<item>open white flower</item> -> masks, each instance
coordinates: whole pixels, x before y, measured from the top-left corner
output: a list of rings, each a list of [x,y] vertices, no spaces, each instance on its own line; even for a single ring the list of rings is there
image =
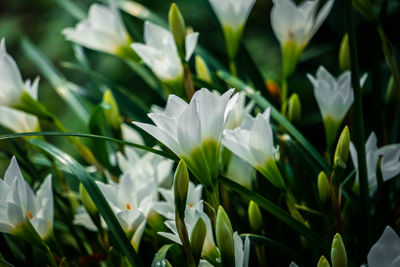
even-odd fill
[[[332,147],[336,139],[338,131],[343,120],[354,101],[354,93],[351,84],[351,72],[347,71],[342,74],[336,79],[321,65],[318,69],[315,77],[309,74],[307,75],[314,88],[314,94],[322,116],[326,133],[328,147]],[[360,80],[361,85],[363,85],[367,77],[365,74]]]
[[[382,147],[378,149],[377,144],[377,140],[376,136],[373,131],[368,138],[365,145],[367,166],[367,171],[369,186],[370,190],[373,190],[377,185],[377,180],[376,173],[378,160],[380,156],[382,156],[381,169],[383,181],[386,181],[396,176],[400,173],[400,144],[396,144],[388,145]],[[350,152],[353,163],[358,173],[358,155],[355,147],[352,142],[350,145]]]
[[[236,55],[242,35],[245,24],[252,8],[254,6],[255,0],[209,0],[211,6],[218,18],[222,27],[225,37],[228,50],[228,55],[232,58]]]
[[[134,122],[134,124],[146,131],[165,145],[184,161],[199,181],[206,185],[213,185],[215,179],[218,174],[219,166],[220,140],[228,112],[232,105],[232,102],[236,101],[236,97],[230,98],[234,89],[228,91],[220,97],[214,95],[204,88],[194,94],[189,104],[173,94],[169,96],[165,111],[147,114],[156,125]]]
[[[36,78],[32,84],[30,80],[28,80],[24,83],[22,79],[21,74],[13,58],[8,54],[6,50],[5,39],[3,38],[0,44],[0,105],[12,107],[19,106],[21,103],[21,97],[25,91],[34,99],[37,99],[38,88],[39,78]]]
[[[127,173],[121,177],[119,184],[106,184],[98,181],[96,182],[116,216],[122,227],[128,236],[132,236],[132,242],[136,249],[138,247],[146,224],[147,218],[152,207],[154,186],[151,181],[147,183],[140,182],[134,179]]]
[[[66,37],[69,40],[88,48],[112,54],[119,54],[129,50],[129,46],[132,40],[127,32],[116,7],[112,4],[110,7],[98,4],[92,4],[89,10],[88,18],[78,23],[75,28],[65,28],[62,32]]]
[[[4,232],[24,237],[31,238],[28,234],[29,224],[31,224],[41,238],[45,240],[52,233],[53,225],[53,217],[54,209],[51,176],[47,176],[43,183],[35,194],[31,188],[24,179],[14,156],[5,174],[4,180],[0,179],[0,232]]]
[[[237,232],[234,232],[233,238],[234,237],[235,257],[235,267],[248,267],[250,252],[250,240],[248,236],[246,236],[245,241],[243,247],[243,241],[241,237],[239,236]]]
[[[273,0],[273,7],[271,11],[271,24],[274,32],[282,47],[289,42],[293,42],[297,44],[300,50],[304,49],[304,48],[322,24],[328,15],[333,5],[334,0],[328,0],[324,6],[320,10],[317,15],[317,11],[319,4],[319,0],[310,0],[304,1],[298,6],[291,0]]]
[[[396,232],[389,226],[387,226],[379,240],[372,246],[368,254],[367,259],[369,267],[393,267],[400,266],[400,239]]]
[[[258,114],[256,118],[253,118],[247,115],[241,126],[233,130],[225,130],[223,135],[222,144],[234,153],[250,164],[264,175],[272,184],[281,189],[285,187],[285,184],[276,164],[274,156],[277,150],[274,146],[272,129],[270,123],[270,110],[268,107],[263,114]]]
[[[145,44],[139,43],[133,43],[131,46],[134,51],[138,54],[147,66],[149,66],[158,78],[167,84],[172,83],[183,82],[183,68],[173,36],[171,32],[163,28],[148,21],[146,21],[144,25],[144,38]],[[189,60],[197,44],[198,36],[197,32],[186,35],[185,48],[186,46],[186,61]]]

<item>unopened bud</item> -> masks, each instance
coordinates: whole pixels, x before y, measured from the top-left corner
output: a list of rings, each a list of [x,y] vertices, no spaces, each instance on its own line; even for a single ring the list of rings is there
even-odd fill
[[[83,205],[87,212],[91,214],[92,216],[96,214],[97,214],[98,211],[95,205],[90,196],[84,187],[83,184],[80,184],[79,187],[79,192],[81,201]]]
[[[120,128],[121,123],[119,109],[116,101],[111,91],[110,90],[106,90],[103,96],[103,102],[107,104],[109,106],[108,108],[104,110],[105,117],[107,121],[114,131],[115,130],[119,130]]]
[[[176,211],[179,215],[180,218],[184,218],[184,212],[185,212],[187,196],[189,184],[189,174],[186,165],[183,160],[181,160],[178,165],[175,173],[174,180],[174,187],[175,207]]]
[[[195,58],[195,65],[196,69],[197,77],[202,80],[209,83],[212,83],[212,80],[210,72],[205,62],[201,56],[197,55]]]
[[[345,247],[341,237],[340,234],[337,233],[334,237],[332,242],[331,255],[332,266],[335,267],[347,267],[347,257]]]
[[[178,6],[174,3],[172,3],[170,8],[168,17],[170,30],[173,35],[176,44],[181,58],[185,58],[185,44],[186,34],[185,23],[182,15],[178,8]]]
[[[230,220],[229,220],[228,216],[222,207],[223,206],[219,206],[216,219],[216,238],[218,247],[220,251],[223,266],[235,266],[235,254],[233,236],[233,232]]]
[[[248,217],[251,229],[255,232],[259,232],[261,230],[263,222],[262,215],[259,207],[255,202],[251,201],[250,201],[248,209]]]
[[[203,219],[199,218],[193,228],[191,235],[190,241],[193,255],[195,259],[196,265],[199,262],[202,250],[206,235],[207,230],[206,229],[206,225]]]
[[[330,267],[330,265],[328,261],[325,257],[326,256],[321,256],[318,262],[317,267]]]
[[[346,163],[349,155],[350,143],[350,135],[349,130],[347,126],[345,126],[340,136],[339,140],[337,144],[336,149],[334,156],[334,167],[340,166],[342,168],[346,168]]]
[[[326,176],[325,172],[321,171],[318,177],[318,190],[320,199],[322,202],[326,202],[329,198],[330,194],[330,187],[327,175]]]
[[[350,54],[349,43],[348,34],[345,34],[343,37],[340,47],[339,54],[339,63],[340,71],[343,72],[350,69],[351,68],[350,61]]]
[[[299,98],[297,94],[295,93],[293,94],[292,94],[290,98],[289,98],[287,110],[287,118],[292,122],[299,122],[301,117],[301,103]]]

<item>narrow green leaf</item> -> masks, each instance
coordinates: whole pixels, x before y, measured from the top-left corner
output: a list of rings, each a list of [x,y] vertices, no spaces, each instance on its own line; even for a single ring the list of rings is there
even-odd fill
[[[86,18],[86,14],[85,10],[72,1],[68,0],[55,0],[56,3],[68,13],[76,19],[78,20],[82,20]]]
[[[178,162],[178,158],[175,155],[143,145],[138,144],[131,142],[121,140],[109,137],[90,134],[74,133],[68,132],[70,133],[58,132],[28,132],[26,133],[16,133],[10,134],[0,135],[0,140],[4,140],[24,137],[45,136],[58,136],[62,137],[62,136],[66,137],[70,136],[75,137],[90,138],[99,139],[111,142],[113,142],[130,146],[150,152]]]
[[[80,98],[76,92],[79,90],[79,86],[72,83],[66,80],[43,54],[27,39],[22,40],[22,48],[27,58],[31,60],[32,63],[34,63],[55,89],[60,96],[67,102],[84,123],[88,121],[90,113],[88,109],[91,105],[87,102]]]
[[[0,256],[0,264],[1,266],[6,265],[4,266],[16,267],[2,258],[1,257],[1,253]]]
[[[284,245],[278,242],[267,237],[262,236],[254,234],[242,234],[241,236],[245,237],[249,237],[251,242],[252,241],[258,243],[263,244],[267,247],[279,253],[286,258],[297,262],[298,263],[302,263],[306,265],[310,265],[311,266],[312,264],[309,259],[306,258],[296,252],[292,250],[286,245]]]
[[[152,267],[167,267],[167,259],[166,259],[168,251],[174,246],[176,245],[174,244],[166,244],[158,250],[158,251],[153,259],[151,266]]]
[[[44,141],[36,139],[31,139],[27,142],[43,150],[51,155],[70,169],[70,170],[82,183],[92,199],[115,239],[123,253],[125,254],[133,266],[143,266],[142,262],[130,243],[108,203],[93,179],[81,165],[77,161],[67,154],[50,144]]]
[[[217,76],[226,82],[240,91],[244,91],[251,98],[262,108],[265,109],[269,107],[271,108],[271,115],[273,119],[274,119],[289,132],[298,143],[305,148],[308,152],[320,166],[325,172],[330,172],[330,168],[324,159],[319,153],[308,141],[284,116],[268,101],[258,93],[252,88],[230,74],[224,71],[218,71]]]
[[[223,184],[229,188],[241,194],[250,200],[256,202],[259,206],[263,208],[269,213],[274,216],[279,220],[284,223],[304,237],[312,243],[323,253],[330,253],[330,247],[329,243],[317,234],[295,219],[289,214],[271,201],[231,180],[222,176],[219,176],[218,180]]]

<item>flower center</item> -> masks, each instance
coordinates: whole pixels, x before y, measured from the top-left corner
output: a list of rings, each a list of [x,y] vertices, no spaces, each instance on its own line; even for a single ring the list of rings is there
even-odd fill
[[[191,209],[193,207],[193,203],[190,203],[188,204]]]
[[[31,211],[28,211],[28,215],[31,220],[33,219],[33,215],[32,215]]]
[[[126,208],[129,210],[131,210],[131,207],[129,203],[126,203]]]

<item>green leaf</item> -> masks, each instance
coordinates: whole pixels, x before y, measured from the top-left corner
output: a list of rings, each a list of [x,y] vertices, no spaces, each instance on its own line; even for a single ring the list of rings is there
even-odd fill
[[[267,237],[262,236],[254,234],[243,234],[240,236],[246,237],[248,236],[250,240],[251,241],[262,244],[274,251],[279,253],[286,258],[297,262],[298,263],[304,263],[302,264],[307,265],[311,266],[312,264],[309,259],[306,258],[292,250],[286,245],[284,245],[278,242]]]
[[[87,15],[86,14],[85,10],[72,1],[68,0],[55,0],[56,3],[67,12],[76,19],[78,20],[82,20],[86,18]]]
[[[226,82],[240,91],[243,91],[258,104],[261,108],[265,109],[269,107],[271,108],[271,117],[274,119],[290,133],[293,137],[314,159],[320,166],[325,172],[330,172],[330,168],[324,159],[319,153],[308,141],[276,108],[267,100],[258,93],[252,88],[244,83],[240,80],[234,77],[228,73],[224,71],[218,71],[217,76]]]
[[[75,133],[67,132],[69,133],[59,132],[28,132],[26,133],[16,133],[10,134],[0,135],[0,140],[4,140],[24,137],[43,136],[47,136],[74,137],[91,138],[100,139],[106,141],[113,142],[130,146],[150,152],[178,162],[178,158],[175,155],[143,145],[141,145],[131,142],[121,140],[109,137],[90,134]]]
[[[44,141],[36,139],[32,139],[27,142],[43,150],[51,155],[70,169],[70,170],[82,183],[89,194],[114,237],[120,248],[127,257],[133,266],[143,266],[142,262],[130,243],[113,212],[107,202],[105,198],[91,176],[88,173],[77,161],[67,154],[50,144]]]
[[[235,182],[229,179],[222,176],[217,177],[220,182],[229,188],[239,193],[250,200],[252,200],[269,213],[301,235],[303,236],[312,243],[323,253],[330,253],[330,247],[329,243],[317,234],[295,219],[291,215],[269,200],[265,198],[251,190],[246,188]]]
[[[84,123],[88,122],[90,114],[89,109],[90,105],[89,102],[85,101],[81,98],[79,96],[77,92],[81,90],[79,86],[68,81],[58,71],[42,53],[27,39],[22,40],[22,48],[27,58],[31,60],[38,68],[47,79],[61,97],[74,111],[80,118]]]
[[[151,267],[167,267],[167,259],[166,259],[168,251],[174,246],[177,244],[168,244],[166,245],[165,245],[158,250],[152,262]]]
[[[2,258],[1,253],[0,256],[0,265],[3,266],[7,266],[14,267],[14,265],[13,265]]]

